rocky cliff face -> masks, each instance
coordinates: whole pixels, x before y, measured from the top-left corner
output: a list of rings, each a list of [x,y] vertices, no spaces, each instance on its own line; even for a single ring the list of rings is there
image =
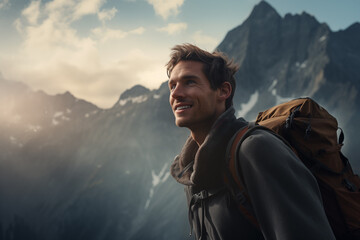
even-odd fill
[[[51,96],[44,93],[32,91],[24,85],[0,79],[0,239],[180,239],[185,239],[188,233],[187,208],[182,188],[169,175],[169,168],[173,158],[180,150],[188,134],[188,130],[176,128],[168,102],[169,92],[166,82],[156,90],[150,90],[138,85],[123,93],[111,109],[101,109],[68,93]],[[307,14],[280,16],[267,2],[261,1],[245,22],[229,32],[217,48],[236,60],[241,66],[237,76],[237,90],[234,101],[238,115],[252,120],[258,112],[287,99],[303,96],[311,96],[337,117],[345,132],[345,154],[349,156],[354,167],[359,172],[360,150],[356,148],[355,134],[359,132],[359,110],[360,54],[358,43],[360,39],[360,26],[357,22],[344,31],[332,32],[326,24],[321,24],[313,17]]]
[[[265,2],[262,2],[255,7],[252,13],[249,17],[243,24],[229,32],[223,41],[219,46],[218,49],[225,52],[239,63],[241,67],[237,74],[238,84],[237,94],[239,100],[234,102],[240,103],[248,100],[250,95],[257,91],[269,95],[269,105],[273,105],[277,103],[276,96],[280,96],[286,98],[298,97],[299,95],[312,96],[317,92],[324,81],[323,72],[324,68],[328,62],[329,58],[326,53],[327,41],[330,30],[326,24],[319,24],[315,18],[305,13],[301,15],[287,15],[282,19],[273,8]],[[260,109],[266,106],[259,106]]]
[[[354,159],[359,159],[360,153],[356,148],[355,133],[360,130],[357,123],[360,119],[360,114],[355,110],[359,108],[360,100],[359,90],[360,76],[360,54],[358,42],[360,41],[360,23],[355,23],[345,30],[333,33],[325,23],[320,23],[312,16],[306,13],[299,15],[286,14],[283,18],[267,3],[263,1],[258,4],[245,22],[228,33],[217,49],[224,52],[240,64],[240,68],[237,74],[237,87],[234,104],[239,110],[238,114],[250,120],[255,118],[257,113],[274,105],[290,99],[305,96],[312,97],[333,114],[338,120],[340,125],[348,136],[344,150]]]

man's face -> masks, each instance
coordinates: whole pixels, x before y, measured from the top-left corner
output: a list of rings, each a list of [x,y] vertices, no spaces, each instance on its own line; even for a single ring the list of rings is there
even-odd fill
[[[169,81],[170,97],[169,101],[173,111],[176,125],[180,127],[186,127],[193,131],[199,129],[206,128],[210,128],[217,118],[225,109],[224,102],[221,102],[218,97],[220,91],[211,89],[209,80],[208,79],[203,72],[203,65],[201,62],[193,61],[180,61],[172,70]]]

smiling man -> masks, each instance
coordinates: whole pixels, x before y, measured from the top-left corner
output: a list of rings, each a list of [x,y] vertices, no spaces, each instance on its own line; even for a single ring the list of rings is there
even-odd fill
[[[191,130],[192,136],[199,145],[201,145],[213,124],[216,120],[225,110],[225,100],[230,96],[231,90],[231,86],[229,82],[223,82],[217,89],[212,89],[209,81],[203,70],[203,65],[201,62],[193,61],[180,61],[172,70],[169,82],[169,86],[171,93],[170,103],[174,112],[176,120],[176,125],[180,127],[186,127]]]
[[[220,52],[209,53],[193,45],[185,44],[174,46],[167,68],[169,78],[170,102],[175,118],[176,125],[190,129],[190,134],[180,154],[176,156],[171,168],[171,174],[180,183],[184,185],[188,203],[189,218],[191,229],[195,234],[196,239],[281,239],[285,240],[302,239],[335,239],[324,212],[318,187],[314,177],[283,141],[267,131],[261,130],[256,130],[240,145],[236,159],[240,167],[239,171],[251,203],[240,203],[248,206],[247,210],[255,217],[255,221],[250,221],[234,196],[226,178],[228,172],[226,161],[228,144],[236,132],[249,124],[243,119],[236,119],[232,105],[232,100],[235,89],[235,74],[237,67]]]

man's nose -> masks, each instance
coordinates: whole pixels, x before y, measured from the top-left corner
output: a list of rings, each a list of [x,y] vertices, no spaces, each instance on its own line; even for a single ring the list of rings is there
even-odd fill
[[[181,85],[177,85],[171,92],[171,97],[176,99],[183,98],[184,96],[184,89]]]

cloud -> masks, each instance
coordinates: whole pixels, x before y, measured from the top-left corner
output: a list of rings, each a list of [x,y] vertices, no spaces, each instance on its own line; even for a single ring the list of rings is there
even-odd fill
[[[121,39],[127,36],[129,34],[119,29],[113,29],[101,27],[97,27],[99,28],[92,29],[92,33],[102,42],[109,41],[107,40],[114,39]]]
[[[135,29],[130,31],[129,33],[131,34],[135,34],[140,35],[144,33],[145,29],[144,27],[140,27]]]
[[[43,14],[47,16],[47,18],[57,21],[68,22],[74,19],[73,15],[75,7],[76,7],[76,2],[72,0],[52,0],[54,1],[47,2],[45,6],[44,7]]]
[[[182,31],[187,29],[187,24],[185,23],[169,23],[166,27],[158,28],[157,31],[162,32],[166,32],[170,35],[178,34]]]
[[[128,32],[126,32],[120,29],[113,29],[104,27],[100,27],[92,30],[93,35],[95,36],[103,43],[107,41],[112,40],[122,39],[126,37],[131,34],[140,35],[144,33],[145,29],[146,28],[141,27],[134,29]]]
[[[0,9],[7,7],[9,4],[9,0],[0,0]]]
[[[23,34],[23,26],[22,22],[20,18],[16,19],[13,23],[13,25],[17,31],[18,32],[21,34]]]
[[[170,15],[174,15],[175,16],[179,13],[179,9],[183,4],[185,0],[170,0],[172,1],[166,0],[147,0],[148,3],[153,6],[154,9],[156,14],[160,16],[164,19],[166,20]]]
[[[122,39],[131,34],[141,34],[146,30],[141,27],[126,32],[119,29],[114,29],[104,26],[95,28],[91,31],[92,36],[80,38],[77,31],[72,25],[73,22],[80,19],[86,15],[92,14],[97,16],[100,21],[104,22],[113,18],[117,12],[116,8],[101,10],[101,6],[104,4],[105,0],[83,0],[79,1],[73,0],[55,0],[48,2],[42,7],[40,0],[36,1],[32,1],[22,12],[22,17],[15,20],[14,25],[19,32],[23,34],[24,40],[23,46],[25,50],[36,49],[46,50],[63,49],[80,49],[84,42],[94,42],[91,44],[95,45],[97,41],[103,42],[112,39]],[[41,21],[38,20],[41,15]]]
[[[69,90],[76,96],[90,101],[104,108],[111,107],[117,100],[121,92],[137,83],[146,83],[149,88],[149,78],[158,80],[158,84],[166,79],[166,73],[163,78],[158,76],[164,64],[164,60],[156,60],[158,56],[148,57],[143,53],[134,54],[127,39],[128,36],[142,35],[145,31],[145,27],[139,27],[124,31],[120,29],[110,28],[105,25],[106,21],[111,20],[116,13],[116,8],[103,10],[101,8],[104,1],[100,0],[85,1],[65,0],[54,0],[49,2],[33,1],[23,10],[21,16],[13,23],[23,38],[23,42],[18,48],[17,55],[13,54],[11,58],[5,58],[0,60],[0,68],[7,79],[24,82],[34,89],[41,89],[51,94],[62,92]],[[90,14],[96,16],[99,20],[99,27],[95,28],[88,34],[80,35],[73,23]],[[161,69],[153,71],[157,68]]]
[[[24,16],[27,21],[32,25],[38,24],[37,23],[40,13],[40,5],[41,1],[40,0],[38,1],[32,1],[28,7],[22,11],[22,16]]]
[[[219,42],[219,40],[213,37],[203,34],[204,33],[200,30],[198,31],[196,31],[192,36],[194,43],[202,48],[208,49],[208,51],[210,51],[214,50],[216,46]]]
[[[138,49],[133,49],[126,53],[118,57],[118,61],[113,61],[105,64],[101,60],[102,56],[95,49],[91,50],[91,46],[87,46],[73,55],[69,52],[53,53],[62,55],[55,59],[51,58],[45,62],[34,62],[32,58],[26,59],[7,59],[2,67],[8,67],[4,76],[8,79],[18,80],[22,80],[26,79],[28,84],[34,89],[40,89],[45,91],[50,94],[55,94],[69,90],[72,93],[77,97],[90,101],[103,108],[109,108],[117,101],[121,93],[135,84],[133,83],[141,84],[150,88],[158,88],[161,82],[166,80],[166,73],[164,67],[165,60]],[[74,58],[73,61],[66,61],[65,57],[67,54],[69,58]],[[123,53],[118,49],[112,49],[117,53]]]
[[[76,5],[73,17],[75,21],[83,16],[91,14],[96,14],[105,1],[106,0],[83,0],[76,4]]]
[[[118,10],[114,7],[111,9],[109,9],[103,10],[97,13],[98,17],[98,19],[102,22],[106,22],[104,21],[110,20],[115,16]]]
[[[52,0],[54,1],[46,2],[43,14],[45,14],[48,18],[59,21],[66,22],[73,22],[80,19],[84,16],[98,13],[100,11],[100,7],[105,3],[105,0]]]
[[[164,66],[165,59],[160,59],[156,56],[148,52],[144,52],[143,50],[139,49],[133,49],[121,58],[117,65],[121,66],[125,70],[131,75],[137,79],[137,83],[146,86],[150,88],[158,88],[161,82],[165,81],[167,79],[166,72]]]

